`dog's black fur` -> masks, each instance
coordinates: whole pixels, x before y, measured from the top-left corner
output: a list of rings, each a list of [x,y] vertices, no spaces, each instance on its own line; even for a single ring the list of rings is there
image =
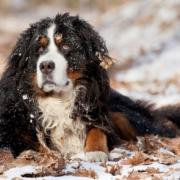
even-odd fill
[[[73,48],[70,53],[66,56],[71,70],[80,72],[83,75],[75,81],[75,86],[82,85],[82,89],[76,97],[73,111],[71,115],[74,120],[77,116],[86,123],[88,127],[97,127],[103,130],[108,135],[109,141],[109,146],[117,144],[118,130],[110,119],[109,112],[121,112],[128,120],[140,135],[149,133],[172,137],[176,136],[175,132],[167,128],[163,128],[156,123],[157,117],[163,116],[164,111],[156,111],[140,102],[136,102],[116,92],[110,88],[109,81],[106,70],[99,65],[101,61],[96,54],[99,53],[103,56],[108,56],[108,51],[102,38],[93,29],[88,23],[80,19],[76,16],[69,16],[68,14],[58,15],[53,19],[47,18],[37,23],[31,25],[31,27],[22,33],[14,49],[9,58],[7,70],[4,73],[0,82],[0,148],[9,148],[13,153],[16,156],[25,149],[36,149],[38,143],[37,133],[37,129],[40,129],[40,112],[37,104],[36,93],[33,87],[31,76],[35,75],[36,65],[36,61],[39,55],[38,51],[39,45],[35,42],[39,34],[46,30],[50,23],[53,21],[58,25],[59,31],[63,33],[67,38],[66,40]],[[166,116],[179,125],[180,110],[176,108],[176,115],[170,113]]]

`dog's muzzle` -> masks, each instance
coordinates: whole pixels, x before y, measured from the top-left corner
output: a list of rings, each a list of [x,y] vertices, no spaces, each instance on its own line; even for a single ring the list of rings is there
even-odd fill
[[[41,82],[39,87],[41,87],[45,92],[56,91],[58,92],[65,89],[69,84],[70,83],[68,78],[67,77],[66,72],[63,71],[65,70],[61,68],[52,60],[43,60],[45,61],[41,61],[38,66],[39,72],[39,76],[41,80],[39,81]],[[62,73],[63,72],[65,73]]]

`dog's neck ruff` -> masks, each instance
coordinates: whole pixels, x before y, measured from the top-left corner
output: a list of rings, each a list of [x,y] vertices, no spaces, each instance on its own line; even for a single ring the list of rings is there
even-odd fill
[[[69,117],[71,112],[72,107],[74,104],[75,92],[72,91],[72,92],[68,94],[68,96],[60,98],[54,97],[40,98],[38,99],[39,107],[42,113],[41,119],[42,123],[42,127],[43,127],[45,132],[50,132],[50,138],[52,143],[52,147],[61,152],[62,155],[66,158],[66,157],[70,157],[75,154],[82,152],[83,150],[86,137],[86,129],[84,124],[79,120],[74,120]]]

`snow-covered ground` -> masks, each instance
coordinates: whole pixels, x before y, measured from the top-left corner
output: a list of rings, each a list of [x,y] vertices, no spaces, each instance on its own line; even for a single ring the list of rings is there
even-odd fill
[[[72,14],[79,14],[94,25],[95,27],[105,39],[111,55],[119,61],[110,70],[112,86],[122,93],[136,99],[143,99],[155,103],[156,107],[168,104],[175,104],[180,102],[180,23],[180,0],[128,0],[119,7],[115,7],[104,13],[100,13],[96,11],[90,13],[82,11],[79,12],[73,11]],[[156,137],[147,137],[146,139],[136,143],[132,143],[124,144],[110,153],[110,160],[106,163],[93,163],[81,161],[72,161],[67,163],[64,172],[70,171],[74,172],[80,169],[84,169],[91,170],[96,173],[79,173],[103,180],[128,179],[163,179],[168,180],[175,179],[180,179],[180,138],[171,140],[167,139],[160,140]],[[15,17],[10,15],[5,18],[0,13],[0,59],[2,59],[0,66],[3,70],[4,63],[2,63],[7,56],[15,42],[19,33],[31,23],[38,19],[48,15],[53,16],[60,10],[57,6],[52,9],[45,7],[41,7],[38,12],[32,11],[23,14],[19,14]],[[29,173],[35,171],[37,167],[31,166],[10,169],[0,176],[0,179],[11,179],[14,177],[21,177],[20,174]],[[66,175],[59,177],[35,178],[38,179],[80,179],[84,180],[89,178]],[[61,9],[61,13],[68,9]],[[144,144],[144,140],[148,141]]]
[[[63,171],[65,175],[57,177],[50,176],[31,178],[34,179],[44,180],[57,179],[69,179],[78,180],[83,179],[81,180],[95,179],[106,180],[129,179],[150,179],[178,180],[180,177],[180,156],[173,152],[169,149],[173,146],[165,141],[161,141],[156,137],[152,137],[149,139],[152,147],[148,149],[147,146],[146,149],[150,153],[144,153],[142,149],[142,144],[140,145],[136,144],[127,151],[128,147],[122,147],[116,148],[110,152],[110,160],[105,163],[98,163],[86,162],[78,160],[72,160],[67,163],[62,171]],[[22,178],[21,175],[29,173],[35,173],[43,167],[35,166],[28,165],[26,166],[13,168],[5,172],[1,177],[5,179]],[[139,142],[143,143],[142,138]],[[176,139],[177,143],[180,139]],[[153,148],[153,153],[150,152]],[[24,177],[23,177],[23,179],[29,179]],[[78,170],[79,174],[76,173]]]

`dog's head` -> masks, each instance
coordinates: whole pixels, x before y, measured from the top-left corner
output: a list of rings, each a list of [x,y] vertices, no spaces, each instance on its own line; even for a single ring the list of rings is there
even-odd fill
[[[109,58],[107,49],[103,40],[98,34],[88,23],[76,16],[71,16],[67,14],[58,15],[53,19],[48,18],[34,24],[27,30],[22,34],[10,58],[10,67],[14,74],[22,73],[33,74],[33,81],[37,89],[44,93],[50,93],[52,92],[57,93],[65,91],[72,85],[72,81],[80,77],[82,72],[83,68],[88,68],[88,64],[94,63],[100,66],[104,63],[107,65],[109,61],[106,60]]]

